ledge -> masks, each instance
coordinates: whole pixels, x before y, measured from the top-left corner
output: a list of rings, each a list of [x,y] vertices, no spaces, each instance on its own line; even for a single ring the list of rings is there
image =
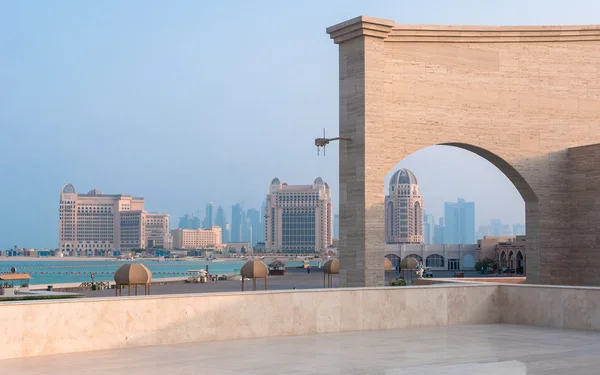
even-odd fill
[[[327,32],[336,44],[364,35],[383,39],[387,42],[401,42],[405,43],[416,42],[473,43],[512,43],[535,42],[567,42],[600,41],[600,25],[562,26],[471,26],[449,25],[399,25],[390,20],[361,16],[327,28]]]

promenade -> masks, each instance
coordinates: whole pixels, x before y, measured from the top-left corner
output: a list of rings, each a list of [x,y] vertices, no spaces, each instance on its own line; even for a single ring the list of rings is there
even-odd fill
[[[7,360],[0,361],[1,373],[25,375],[53,375],[76,374],[96,375],[118,373],[135,375],[150,374],[192,375],[201,374],[221,375],[280,374],[296,375],[309,374],[404,375],[414,374],[443,375],[473,374],[548,375],[567,374],[571,375],[596,374],[600,365],[600,334],[593,332],[495,324],[377,331],[337,333],[253,339],[230,340],[66,354]]]

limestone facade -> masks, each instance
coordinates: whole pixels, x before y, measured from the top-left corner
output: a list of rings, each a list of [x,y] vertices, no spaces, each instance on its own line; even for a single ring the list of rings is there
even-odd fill
[[[413,152],[432,145],[449,145],[469,150],[491,162],[509,178],[521,194],[526,204],[527,279],[532,284],[600,285],[600,275],[591,271],[600,268],[600,238],[597,228],[600,215],[600,148],[600,26],[510,27],[399,25],[392,21],[368,17],[359,17],[326,29],[339,48],[340,137],[353,139],[340,143],[340,240],[341,284],[345,286],[375,286],[384,284],[384,176],[402,159]]]

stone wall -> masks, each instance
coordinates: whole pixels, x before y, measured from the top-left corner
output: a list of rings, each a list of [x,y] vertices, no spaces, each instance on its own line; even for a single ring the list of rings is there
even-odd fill
[[[178,343],[334,332],[437,326],[452,324],[493,323],[499,321],[499,312],[496,308],[496,285],[456,286],[443,286],[418,288],[343,289],[205,294],[154,297],[148,296],[116,298],[84,299],[46,302],[40,301],[0,303],[0,359],[152,345],[174,344]]]
[[[592,273],[573,275],[587,259],[599,258],[594,264],[600,264],[600,243],[588,231],[588,224],[578,225],[587,217],[600,216],[600,208],[584,204],[592,196],[591,189],[578,205],[572,205],[572,196],[583,193],[570,182],[574,179],[583,183],[584,175],[571,176],[572,161],[569,149],[600,142],[600,26],[515,27],[400,25],[393,21],[368,17],[358,17],[326,30],[339,46],[339,90],[340,136],[353,140],[340,142],[340,281],[342,286],[383,286],[384,226],[384,180],[387,173],[406,156],[431,145],[447,145],[462,148],[482,157],[501,170],[521,194],[526,204],[527,252],[527,275],[530,282],[540,284],[600,285],[600,279]],[[590,164],[593,153],[580,153],[575,162]],[[589,169],[585,181],[596,185],[596,178]]]
[[[470,284],[453,284],[389,288],[337,289],[158,296],[64,300],[60,301],[29,301],[0,303],[1,318],[0,323],[0,359],[132,347],[219,340],[351,331],[411,328],[466,324],[482,324],[505,323],[538,325],[559,328],[572,328],[600,331],[600,288],[554,287],[524,285]]]

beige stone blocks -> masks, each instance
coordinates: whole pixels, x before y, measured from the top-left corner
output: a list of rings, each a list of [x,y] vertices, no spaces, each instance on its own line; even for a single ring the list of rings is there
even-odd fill
[[[600,142],[600,26],[540,27],[480,27],[416,25],[397,25],[393,21],[359,17],[328,29],[330,35],[339,46],[340,62],[340,136],[352,138],[352,142],[340,144],[340,253],[342,286],[383,286],[383,196],[384,176],[402,159],[415,151],[432,145],[447,144],[466,149],[486,159],[506,174],[524,198],[526,206],[528,280],[533,283],[556,284],[598,285],[598,278],[587,273],[576,276],[577,269],[572,267],[583,259],[596,261],[594,254],[600,253],[600,243],[588,237],[583,248],[575,240],[590,229],[584,218],[600,216],[600,208],[589,204],[594,189],[595,177],[583,175],[571,167],[569,149]],[[578,159],[595,159],[596,152],[584,150],[578,152]],[[588,199],[580,189],[581,183],[586,183]]]

